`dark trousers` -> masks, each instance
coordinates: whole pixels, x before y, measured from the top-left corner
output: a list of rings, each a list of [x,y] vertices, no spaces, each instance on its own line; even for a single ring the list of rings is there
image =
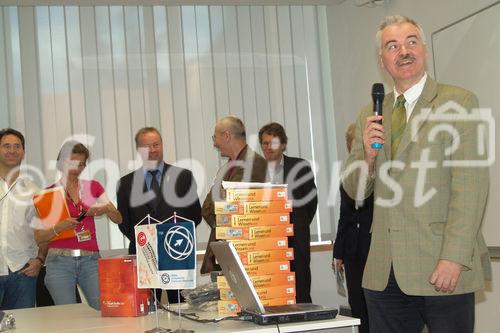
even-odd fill
[[[167,293],[168,303],[171,304],[177,304],[179,301],[178,295],[178,291],[176,290],[167,290],[166,293]],[[162,300],[161,297],[162,293],[162,289],[151,289],[155,291],[156,299],[163,304],[167,304],[167,300]],[[184,302],[184,298],[181,294],[180,297],[180,302]]]
[[[352,260],[345,258],[344,261],[344,266],[346,278],[346,283],[348,291],[348,299],[351,310],[352,316],[360,319],[361,323],[359,327],[359,333],[369,333],[369,325],[367,308],[365,298],[362,287],[362,281],[363,273],[366,261],[366,258],[361,258]]]
[[[37,278],[36,297],[36,307],[53,306],[54,302],[48,290],[45,285],[44,281],[46,273],[46,267],[42,266],[40,270],[39,274]]]
[[[399,287],[391,268],[387,288],[382,291],[364,290],[365,294],[370,322],[370,332],[375,333],[401,333],[420,333],[426,324],[429,333],[474,333],[474,293],[455,295],[431,296],[412,296],[404,294]]]
[[[295,272],[296,288],[296,303],[313,303],[310,295],[311,283],[311,272],[309,264],[306,259],[296,257],[295,260],[291,261],[291,271]],[[294,254],[297,255],[297,253]]]

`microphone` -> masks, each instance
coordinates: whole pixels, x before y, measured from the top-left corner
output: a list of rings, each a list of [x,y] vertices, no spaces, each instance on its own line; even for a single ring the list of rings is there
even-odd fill
[[[373,114],[376,115],[382,115],[382,105],[384,98],[385,94],[384,87],[382,83],[374,83],[372,87],[372,91],[371,94],[373,102]],[[372,143],[372,145],[371,145],[373,149],[380,149],[382,148],[382,144],[378,143]],[[381,124],[381,121],[378,121],[379,124]]]

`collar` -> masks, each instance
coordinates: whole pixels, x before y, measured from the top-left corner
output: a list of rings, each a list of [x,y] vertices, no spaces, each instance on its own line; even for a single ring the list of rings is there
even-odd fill
[[[284,165],[284,154],[282,154],[279,162],[277,165],[278,166],[283,167]]]
[[[30,179],[27,175],[25,175],[21,172],[19,175],[9,187],[7,185],[7,183],[5,179],[1,177],[0,178],[0,184],[4,185],[7,187],[11,189],[12,188],[18,184],[21,186],[27,187],[29,183]]]
[[[403,94],[408,105],[412,105],[420,96],[421,95],[425,85],[427,78],[427,73],[425,73],[423,77],[414,85],[403,93]],[[400,94],[399,95],[394,85],[393,92],[394,90],[394,106],[396,102],[396,101]]]
[[[268,166],[274,166],[270,168],[272,172],[276,172],[284,168],[284,154],[282,154],[280,159],[279,162],[280,163],[275,163],[275,161],[268,161]]]
[[[244,156],[247,150],[248,145],[246,143],[245,145],[242,149],[238,154],[235,160],[243,160],[243,156]],[[231,162],[231,159],[230,160]]]
[[[164,166],[165,165],[164,161],[160,161],[157,167],[158,168],[152,169],[148,169],[144,168],[144,166],[142,167],[144,178],[148,173],[149,171],[154,170],[158,170],[161,176],[163,174]]]

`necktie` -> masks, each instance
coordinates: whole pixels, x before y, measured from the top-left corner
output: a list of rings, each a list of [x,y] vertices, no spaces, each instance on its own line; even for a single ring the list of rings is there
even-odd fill
[[[406,116],[405,99],[402,93],[397,99],[392,113],[391,124],[391,158],[394,159],[403,134],[404,130],[406,126]]]
[[[152,178],[151,183],[150,190],[154,192],[155,196],[155,198],[151,200],[152,205],[153,205],[155,208],[160,199],[162,194],[161,193],[160,185],[159,184],[156,177],[159,172],[159,170],[149,170],[148,172],[151,174]]]

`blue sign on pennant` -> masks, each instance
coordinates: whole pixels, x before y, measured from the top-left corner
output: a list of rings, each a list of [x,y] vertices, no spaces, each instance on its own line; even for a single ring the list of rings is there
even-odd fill
[[[179,221],[176,223],[164,223],[156,225],[157,233],[158,272],[158,277],[164,289],[188,289],[196,287],[196,251],[195,224],[190,221]]]

